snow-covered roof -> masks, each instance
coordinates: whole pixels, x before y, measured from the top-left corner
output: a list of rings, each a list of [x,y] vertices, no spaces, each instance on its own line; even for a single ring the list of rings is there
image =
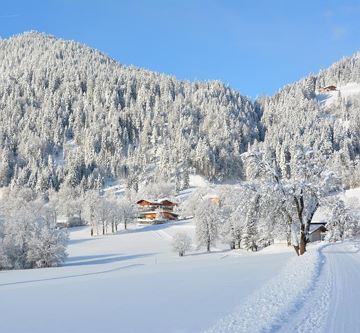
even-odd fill
[[[320,229],[326,228],[324,226],[324,224],[320,223],[312,223],[310,226],[309,233],[311,234],[316,231]]]
[[[174,204],[178,204],[177,203],[175,200],[167,198],[163,198],[154,200],[150,199],[141,199],[136,202],[139,203],[143,201],[150,202],[148,203],[160,205],[166,201],[170,202]]]
[[[327,222],[329,217],[328,218],[328,213],[324,207],[319,207],[315,213],[312,219],[312,223],[323,223]]]

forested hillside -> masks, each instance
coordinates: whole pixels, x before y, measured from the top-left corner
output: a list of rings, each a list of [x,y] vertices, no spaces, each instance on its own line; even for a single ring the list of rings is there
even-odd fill
[[[100,188],[106,178],[127,178],[128,186],[137,187],[138,181],[160,178],[176,182],[179,188],[187,186],[189,171],[202,174],[211,179],[240,177],[242,173],[240,154],[245,151],[249,143],[258,138],[258,117],[251,101],[219,82],[191,82],[179,81],[172,77],[132,67],[122,66],[105,55],[75,42],[67,41],[31,31],[0,42],[0,186],[32,187],[39,191],[44,191],[50,188],[58,189],[62,183],[85,188]]]
[[[327,69],[322,71],[316,76],[309,76],[304,79],[285,87],[274,96],[260,99],[256,102],[256,106],[261,116],[261,146],[277,160],[283,175],[287,177],[291,177],[291,171],[289,167],[291,159],[294,154],[296,145],[304,145],[322,153],[326,157],[329,164],[335,172],[342,176],[345,185],[353,187],[360,186],[360,52],[351,57],[343,59]],[[336,85],[336,91],[324,93],[319,92],[321,88],[330,85]]]
[[[40,33],[30,32],[0,41],[0,186],[29,187],[41,192],[51,189],[58,190],[62,183],[83,189],[102,188],[106,179],[121,178],[131,187],[136,189],[139,183],[162,180],[175,182],[178,189],[187,187],[190,173],[199,173],[211,180],[242,179],[246,176],[241,154],[259,146],[276,159],[283,175],[290,177],[289,163],[298,143],[318,149],[327,157],[329,162],[344,178],[346,186],[359,185],[360,174],[360,90],[343,96],[341,88],[329,95],[318,93],[319,88],[329,84],[341,87],[360,82],[360,54],[342,60],[328,69],[286,87],[273,97],[265,97],[253,102],[220,82],[194,82],[180,81],[172,77],[129,66],[123,66],[105,55],[76,42],[66,41]]]

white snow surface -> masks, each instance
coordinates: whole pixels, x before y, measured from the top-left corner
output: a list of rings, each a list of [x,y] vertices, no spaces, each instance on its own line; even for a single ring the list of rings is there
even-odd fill
[[[360,297],[360,291],[357,286],[360,278],[360,241],[346,241],[333,244],[323,244],[312,249],[302,257],[292,259],[279,275],[275,277],[256,292],[249,296],[247,300],[232,313],[221,320],[206,332],[213,333],[234,332],[276,332],[287,333],[291,332],[308,333],[322,333],[357,332],[360,326],[360,320],[358,304]]]
[[[193,251],[182,258],[172,251],[172,236],[179,231],[185,232],[194,238],[194,226],[191,220],[152,226],[136,227],[126,232],[122,231],[115,235],[98,236],[90,238],[89,227],[72,228],[68,250],[69,256],[64,267],[30,270],[0,271],[0,311],[1,315],[0,332],[9,333],[99,332],[103,333],[114,332],[130,333],[143,332],[200,332],[211,326],[224,317],[279,272],[294,255],[287,247],[272,249],[255,254],[242,251],[228,251],[220,244],[216,245],[218,249],[209,255],[201,251]]]
[[[312,288],[310,293],[305,296],[303,305],[278,331],[284,333],[289,332],[318,333],[357,332],[360,324],[358,302],[360,295],[360,291],[357,286],[360,276],[360,243],[347,241],[328,245],[323,247],[320,251],[320,258],[321,262],[316,277],[312,282]]]
[[[219,321],[219,322],[206,332],[211,333],[246,332],[270,332],[277,331],[285,321],[289,318],[302,306],[308,294],[312,294],[313,284],[317,277],[321,268],[322,262],[317,248],[313,248],[303,256],[292,258],[280,274],[275,277],[252,295],[232,313]]]
[[[351,82],[343,86],[338,86],[336,91],[331,91],[326,93],[322,93],[318,92],[316,97],[319,102],[325,107],[328,107],[333,104],[337,100],[338,96],[341,96],[341,98],[348,98],[354,95],[360,94],[360,83],[355,82]]]
[[[207,187],[209,186],[209,182],[202,176],[198,175],[190,175],[189,178],[190,178],[190,182],[189,182],[191,187]]]

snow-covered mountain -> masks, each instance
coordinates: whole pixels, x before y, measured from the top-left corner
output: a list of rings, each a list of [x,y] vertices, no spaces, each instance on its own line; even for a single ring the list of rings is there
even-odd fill
[[[0,116],[2,120],[0,126],[0,186],[13,185],[33,187],[41,191],[51,187],[57,189],[61,183],[66,182],[73,186],[81,185],[85,188],[100,187],[105,177],[127,177],[130,186],[137,186],[137,182],[143,178],[172,178],[182,188],[187,182],[190,169],[211,179],[220,179],[226,177],[240,177],[241,171],[240,154],[245,151],[249,143],[258,138],[258,116],[251,101],[220,82],[191,82],[179,81],[172,77],[133,67],[123,66],[101,53],[73,41],[66,41],[36,32],[30,32],[0,41]]]
[[[28,186],[42,192],[50,188],[58,189],[62,183],[85,188],[100,188],[106,178],[124,178],[130,188],[145,180],[170,179],[181,189],[188,185],[190,173],[200,174],[211,180],[246,178],[241,156],[249,147],[264,146],[277,160],[284,172],[296,144],[300,143],[319,148],[344,177],[348,185],[356,185],[356,171],[359,167],[360,141],[360,94],[353,93],[360,83],[360,53],[342,60],[326,70],[283,88],[276,96],[263,98],[254,102],[218,81],[204,82],[179,81],[172,77],[129,66],[123,66],[105,55],[78,43],[35,32],[29,32],[0,41],[0,172],[0,186]],[[319,87],[332,84],[343,88],[329,96],[317,94]]]

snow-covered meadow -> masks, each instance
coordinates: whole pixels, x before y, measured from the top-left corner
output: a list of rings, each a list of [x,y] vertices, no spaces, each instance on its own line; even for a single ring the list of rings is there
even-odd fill
[[[350,328],[359,325],[355,302],[360,296],[353,286],[360,277],[360,244],[349,242],[326,245],[317,244],[310,247],[306,255],[299,258],[294,256],[293,250],[283,245],[273,245],[257,253],[241,251],[229,251],[221,246],[209,255],[201,251],[193,251],[181,258],[171,250],[172,236],[180,230],[194,237],[194,226],[191,220],[154,226],[134,227],[126,232],[122,231],[115,235],[90,237],[88,227],[72,228],[68,250],[69,256],[64,267],[30,270],[0,271],[1,318],[0,332],[140,332],[269,332],[278,331],[287,332],[295,326],[297,332],[350,332],[340,327]]]
[[[172,236],[180,230],[194,235],[193,223],[189,220],[181,222],[137,228],[114,235],[91,237],[87,227],[76,228],[71,231],[68,251],[69,256],[64,267],[32,270],[2,271],[0,275],[1,313],[0,332],[169,332],[198,332],[209,328],[239,305],[254,292],[279,273],[281,269],[294,255],[291,250],[284,248],[269,249],[263,253],[230,252],[220,248],[215,253],[207,254],[200,251],[195,251],[181,258],[173,252],[171,246]]]

